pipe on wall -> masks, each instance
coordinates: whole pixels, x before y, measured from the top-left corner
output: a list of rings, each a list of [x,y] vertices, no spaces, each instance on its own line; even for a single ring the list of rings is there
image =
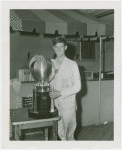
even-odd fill
[[[101,109],[100,111],[101,105],[101,69],[102,65],[101,67],[102,61],[102,44],[103,40],[107,39],[108,38],[113,38],[113,36],[108,36],[110,37],[106,36],[101,36],[99,37],[100,41],[100,53],[99,66],[99,98],[98,107],[99,115],[97,116],[99,116],[98,120],[98,124],[100,124],[101,120],[100,122],[100,114],[101,112],[100,113]]]

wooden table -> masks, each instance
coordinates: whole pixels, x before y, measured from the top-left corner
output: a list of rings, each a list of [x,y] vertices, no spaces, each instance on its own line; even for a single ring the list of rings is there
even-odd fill
[[[45,140],[48,140],[48,127],[50,126],[54,127],[52,129],[52,140],[55,141],[57,140],[58,124],[58,120],[60,120],[60,116],[57,116],[53,118],[43,119],[37,119],[29,118],[28,115],[28,109],[26,108],[20,108],[18,109],[11,109],[10,112],[10,123],[12,127],[12,138],[14,138],[16,140],[20,140],[21,138],[21,132],[23,129],[27,129],[36,128],[44,127],[44,130]]]

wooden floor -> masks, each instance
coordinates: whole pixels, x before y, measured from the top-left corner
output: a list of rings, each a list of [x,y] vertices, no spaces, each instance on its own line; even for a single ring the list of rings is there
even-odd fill
[[[79,141],[113,141],[114,139],[114,124],[115,123],[111,122],[110,123],[98,125],[92,125],[84,127],[82,127],[82,128],[77,136],[76,140]]]

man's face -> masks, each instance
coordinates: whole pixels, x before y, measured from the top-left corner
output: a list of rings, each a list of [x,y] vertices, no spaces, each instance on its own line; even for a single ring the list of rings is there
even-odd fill
[[[65,43],[57,43],[54,47],[53,45],[53,49],[54,49],[57,56],[57,57],[61,57],[61,56],[65,55],[65,51],[67,48],[68,47],[63,44]]]

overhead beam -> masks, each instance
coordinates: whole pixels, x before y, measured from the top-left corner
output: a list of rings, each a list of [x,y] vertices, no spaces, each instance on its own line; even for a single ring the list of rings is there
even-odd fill
[[[95,17],[100,18],[114,13],[114,9],[110,10],[103,11],[100,13],[93,15]]]

